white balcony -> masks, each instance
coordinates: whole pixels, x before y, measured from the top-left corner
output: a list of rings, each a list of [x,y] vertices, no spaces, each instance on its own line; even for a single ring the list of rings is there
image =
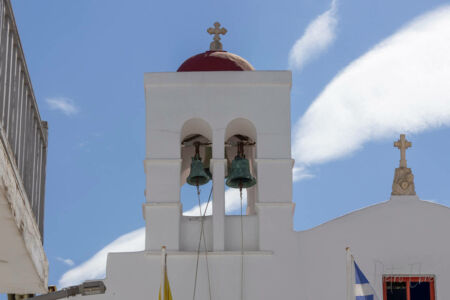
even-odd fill
[[[0,139],[3,141],[0,144],[0,293],[20,293],[18,294],[44,292],[47,290],[48,264],[44,251],[41,239],[41,235],[34,216],[31,206],[19,177],[17,169],[11,162],[7,148],[4,147],[3,130],[0,130]]]
[[[29,293],[42,293],[47,290],[48,270],[48,262],[44,252],[42,240],[43,232],[45,187],[45,172],[47,149],[47,124],[41,120],[33,91],[12,10],[10,0],[0,0],[0,293],[24,294]]]

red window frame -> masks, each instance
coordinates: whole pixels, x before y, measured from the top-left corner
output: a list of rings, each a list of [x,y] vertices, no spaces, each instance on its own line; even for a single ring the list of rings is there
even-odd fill
[[[427,276],[416,276],[388,275],[384,275],[383,278],[383,292],[384,300],[387,300],[387,284],[391,282],[405,282],[406,286],[407,300],[410,300],[410,287],[411,281],[414,282],[429,282],[430,284],[430,300],[435,300],[435,280],[434,276],[431,275]]]

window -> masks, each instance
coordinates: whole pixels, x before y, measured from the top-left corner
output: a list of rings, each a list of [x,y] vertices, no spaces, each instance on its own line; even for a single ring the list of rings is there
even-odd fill
[[[435,293],[434,276],[422,276],[418,277],[414,276],[394,275],[384,275],[383,278],[383,286],[384,300],[435,300]]]

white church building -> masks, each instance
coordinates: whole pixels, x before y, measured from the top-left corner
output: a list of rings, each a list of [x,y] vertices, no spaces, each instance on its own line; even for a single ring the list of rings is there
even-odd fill
[[[290,71],[257,71],[243,58],[222,50],[219,34],[227,33],[217,22],[208,32],[215,35],[210,50],[187,59],[176,72],[146,73],[144,77],[146,100],[146,156],[144,162],[146,178],[145,201],[142,212],[146,223],[145,251],[126,253],[112,253],[108,255],[105,283],[107,289],[104,295],[90,296],[94,299],[157,299],[161,280],[161,246],[167,247],[167,267],[172,296],[176,300],[195,298],[201,300],[256,300],[291,299],[312,300],[347,299],[347,262],[346,248],[350,248],[358,264],[381,300],[441,300],[450,299],[450,242],[448,232],[450,228],[450,208],[422,200],[415,194],[413,173],[406,165],[406,149],[411,146],[403,134],[395,144],[401,153],[400,164],[395,170],[392,192],[389,200],[380,199],[380,203],[348,214],[305,231],[294,231],[293,226],[294,203],[292,196],[292,172],[294,164],[291,154],[290,92],[292,83]],[[190,175],[190,183],[202,183],[191,176],[193,157],[199,158],[212,182],[212,215],[203,217],[184,216],[180,196],[180,189]],[[248,208],[244,215],[225,215],[225,188],[233,172],[235,156],[247,159],[250,173],[256,179],[246,188]],[[210,189],[201,188],[202,200],[207,198]],[[199,243],[203,225],[204,239]],[[196,187],[192,186],[192,193],[196,196]]]

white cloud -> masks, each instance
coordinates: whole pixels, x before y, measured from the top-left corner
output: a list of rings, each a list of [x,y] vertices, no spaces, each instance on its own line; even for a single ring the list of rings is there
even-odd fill
[[[225,191],[225,210],[228,214],[240,212],[240,195],[238,189],[232,189],[230,188]],[[187,211],[183,212],[183,215],[190,216],[200,216],[199,206],[197,205]],[[246,214],[247,193],[245,189],[243,191],[243,213]],[[212,200],[208,206],[207,210],[206,215],[212,215]],[[204,214],[207,202],[201,204],[201,210]]]
[[[200,216],[200,212],[199,207],[200,206],[196,205],[194,207],[184,212],[183,211],[183,215],[188,216]],[[212,202],[209,203],[207,209],[206,214],[205,214],[205,210],[207,203],[208,202],[205,202],[201,204],[201,213],[204,214],[207,216],[212,215]]]
[[[77,107],[72,99],[61,97],[57,97],[55,98],[47,98],[46,101],[50,108],[50,109],[55,110],[61,111],[63,113],[68,116],[76,114],[79,112],[79,108]]]
[[[345,68],[329,83],[296,124],[293,154],[299,168],[316,163],[322,163],[348,155],[359,149],[366,142],[394,136],[401,132],[414,133],[450,124],[450,6],[444,6],[418,18],[379,44]]]
[[[295,69],[300,69],[308,62],[316,58],[332,44],[336,37],[336,29],[338,22],[336,14],[337,9],[336,6],[336,0],[333,0],[329,9],[317,17],[309,24],[301,37],[297,40],[292,48],[291,48],[289,56],[289,67]]]
[[[234,213],[240,213],[241,208],[241,204],[240,195],[239,189],[235,189],[229,188],[225,193],[225,212],[229,214]],[[246,214],[247,194],[247,193],[246,189],[243,189],[242,194],[242,206],[243,214]]]
[[[68,266],[74,266],[75,264],[73,260],[68,258],[66,259],[60,257],[56,257],[57,260],[67,265]]]
[[[86,280],[93,279],[99,279],[105,277],[107,254],[111,252],[125,252],[142,251],[145,247],[145,228],[141,228],[121,236],[103,248],[87,261],[63,274],[59,281],[59,287],[65,287],[78,284]]]
[[[305,179],[313,178],[316,176],[310,172],[305,165],[297,164],[296,164],[293,169],[293,181],[299,181]]]

